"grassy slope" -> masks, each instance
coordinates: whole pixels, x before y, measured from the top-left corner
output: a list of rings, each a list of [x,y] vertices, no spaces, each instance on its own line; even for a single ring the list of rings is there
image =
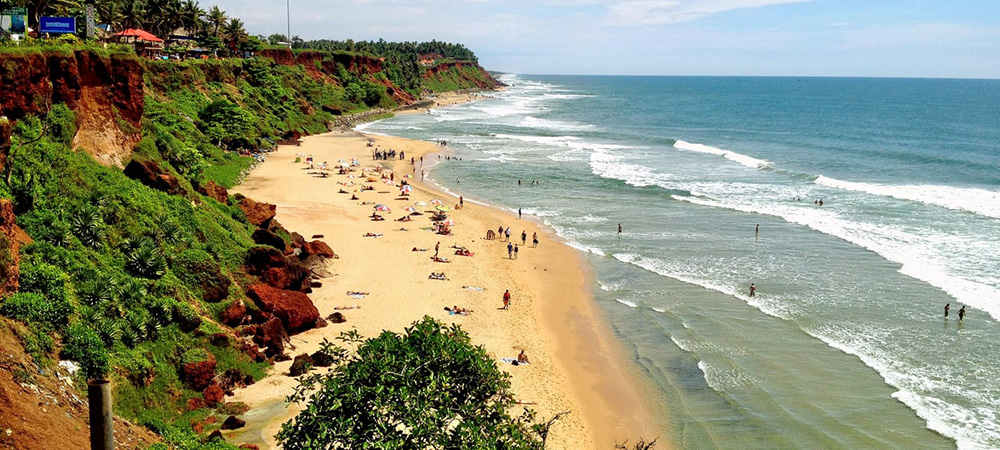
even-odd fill
[[[321,108],[330,105],[346,111],[367,109],[364,105],[351,103],[341,85],[317,81],[301,66],[278,66],[267,60],[244,60],[173,62],[145,62],[146,99],[141,141],[133,157],[156,162],[177,176],[188,195],[168,195],[127,178],[119,169],[100,166],[84,152],[73,151],[69,145],[75,132],[75,114],[63,105],[55,105],[47,117],[26,118],[15,125],[12,150],[0,186],[0,197],[13,200],[20,225],[37,241],[22,249],[22,291],[0,300],[0,314],[25,322],[27,331],[21,337],[41,373],[60,358],[75,359],[87,368],[109,362],[117,414],[152,428],[178,448],[203,448],[190,425],[218,412],[207,409],[188,411],[187,400],[201,396],[182,384],[177,371],[183,362],[206,353],[189,351],[201,347],[214,355],[219,373],[233,368],[260,380],[267,364],[254,362],[230,346],[213,346],[208,337],[227,330],[214,321],[225,306],[244,297],[240,282],[248,278],[240,271],[244,254],[254,245],[249,236],[253,230],[237,207],[196,194],[192,186],[210,180],[228,188],[236,184],[254,160],[222,149],[206,133],[207,124],[199,116],[211,103],[228,99],[250,115],[246,140],[267,146],[291,129],[307,134],[327,131],[326,123],[334,117]],[[218,267],[223,275],[234,280],[229,297],[218,303],[205,302],[194,282],[204,275],[189,270],[191,260]],[[436,91],[470,87],[452,73],[429,87]],[[75,379],[81,389],[85,380],[82,370]],[[206,448],[231,448],[218,441]]]

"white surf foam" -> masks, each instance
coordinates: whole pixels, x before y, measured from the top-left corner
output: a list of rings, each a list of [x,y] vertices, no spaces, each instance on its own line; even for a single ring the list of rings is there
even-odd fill
[[[771,167],[768,161],[755,158],[728,150],[721,149],[701,144],[687,142],[682,140],[678,140],[674,143],[674,147],[683,150],[714,155],[720,156],[750,168],[760,169]]]
[[[638,304],[633,302],[621,299],[616,299],[616,302],[622,304],[631,308],[637,308]]]
[[[996,192],[982,189],[935,185],[890,185],[843,181],[823,176],[819,176],[813,183],[823,186],[923,203],[955,210],[965,211],[993,218],[1000,218],[1000,192]]]
[[[575,122],[574,123],[548,119],[543,119],[530,116],[525,116],[520,123],[521,127],[544,129],[563,131],[579,131],[593,129],[594,125]]]

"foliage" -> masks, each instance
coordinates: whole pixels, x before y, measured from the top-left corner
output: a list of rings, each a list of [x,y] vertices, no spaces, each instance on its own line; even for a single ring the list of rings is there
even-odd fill
[[[531,424],[534,413],[528,410],[518,417],[512,417],[507,412],[514,404],[508,375],[500,370],[482,347],[472,346],[468,334],[455,325],[447,326],[426,316],[400,334],[386,331],[376,338],[362,342],[353,355],[341,348],[328,345],[326,351],[332,354],[339,365],[329,373],[303,377],[291,401],[309,401],[308,408],[283,426],[278,435],[279,442],[286,449],[366,448],[376,442],[383,448],[505,448],[540,449],[542,444]],[[357,342],[361,339],[355,334],[342,336],[344,341]]]
[[[222,99],[214,102],[205,107],[198,115],[201,122],[201,127],[206,136],[214,142],[220,143],[229,148],[256,148],[259,142],[256,135],[256,121],[253,115],[229,100]]]
[[[108,354],[103,341],[95,330],[86,324],[76,323],[68,328],[62,352],[64,357],[78,362],[85,377],[89,379],[102,379],[107,375],[110,363]]]

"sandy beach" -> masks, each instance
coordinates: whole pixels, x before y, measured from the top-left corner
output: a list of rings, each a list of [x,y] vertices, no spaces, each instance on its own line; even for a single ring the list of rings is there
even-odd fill
[[[602,320],[591,295],[593,284],[590,271],[577,251],[559,242],[553,232],[534,220],[469,201],[447,215],[455,222],[450,237],[431,232],[429,215],[415,216],[408,222],[395,221],[409,213],[402,208],[437,199],[453,209],[460,200],[421,182],[421,157],[426,165],[449,154],[447,148],[431,143],[384,136],[367,136],[349,129],[304,138],[301,146],[281,146],[233,192],[277,205],[277,221],[307,237],[320,234],[339,256],[328,264],[330,276],[310,295],[323,317],[342,307],[358,307],[342,311],[348,321],[292,336],[291,356],[317,350],[322,340],[354,328],[367,338],[386,330],[398,331],[426,315],[448,323],[458,323],[511,374],[514,396],[537,411],[539,419],[546,419],[561,411],[572,411],[554,427],[549,439],[549,449],[611,449],[616,442],[661,436],[659,448],[666,448],[663,430],[657,429],[643,400],[645,390],[608,325]],[[297,383],[287,374],[291,361],[276,363],[270,376],[227,399],[248,403],[247,427],[227,434],[229,442],[255,444],[265,448],[277,448],[273,436],[299,409],[283,402]],[[414,188],[408,199],[400,200],[400,188],[382,182],[365,183],[362,168],[380,166],[393,170],[396,186],[407,173]],[[315,163],[360,160],[352,178],[332,172],[326,178],[295,159],[313,156]],[[511,242],[520,245],[517,259],[508,259],[507,242],[485,239],[487,232],[502,227],[511,227]],[[405,161],[376,161],[371,158],[374,148],[405,151]],[[499,358],[514,358],[524,349],[532,364],[516,366],[500,363]],[[371,221],[375,203],[388,206],[384,221]],[[475,311],[469,315],[451,315],[443,308],[457,306]],[[501,310],[503,292],[509,288],[512,298],[509,310]],[[430,272],[445,272],[448,281],[428,279]],[[436,243],[447,263],[432,261]],[[475,256],[457,256],[455,247],[466,247]],[[367,292],[365,298],[351,298],[347,291]],[[465,102],[469,98],[449,97],[445,102]],[[536,232],[541,243],[534,249],[531,238]],[[416,207],[421,211],[433,209],[433,205]],[[527,236],[526,245],[521,245],[522,230]],[[367,183],[376,189],[361,191]],[[364,237],[369,232],[380,237]]]

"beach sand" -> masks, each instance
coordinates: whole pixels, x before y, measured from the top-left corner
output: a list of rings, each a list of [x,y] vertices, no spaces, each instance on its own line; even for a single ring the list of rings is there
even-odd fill
[[[661,436],[661,449],[666,447],[663,431],[654,425],[645,390],[626,352],[601,317],[592,298],[593,279],[579,252],[557,241],[553,232],[538,222],[466,200],[464,208],[450,212],[453,236],[441,236],[430,231],[429,215],[413,217],[411,222],[394,221],[408,213],[402,209],[418,201],[441,200],[451,208],[460,200],[421,183],[421,155],[428,164],[445,149],[432,143],[382,136],[367,136],[347,129],[304,138],[301,146],[282,146],[248,176],[246,182],[230,191],[277,205],[277,221],[306,237],[320,234],[339,256],[327,265],[331,275],[310,295],[324,318],[338,307],[357,305],[361,308],[343,311],[348,321],[292,336],[291,356],[316,351],[323,338],[333,339],[341,332],[356,328],[365,337],[376,337],[383,329],[397,332],[426,315],[448,323],[457,323],[470,333],[474,344],[484,346],[493,358],[515,357],[523,348],[532,362],[528,365],[499,364],[511,375],[514,397],[531,404],[542,421],[561,411],[572,411],[552,428],[548,449],[611,449],[616,442]],[[247,428],[227,433],[229,442],[256,444],[264,448],[277,448],[273,435],[302,407],[283,403],[297,383],[287,375],[291,360],[274,365],[271,375],[227,400],[248,403]],[[398,200],[399,188],[376,182],[374,191],[359,191],[364,179],[332,174],[327,178],[317,176],[302,163],[294,163],[296,156],[312,155],[317,163],[359,158],[363,167],[392,164],[398,185],[402,174],[415,174],[410,200]],[[527,233],[527,245],[521,246],[517,260],[508,259],[506,242],[485,240],[486,231],[510,226],[512,242],[520,243],[522,229]],[[405,151],[406,161],[374,161],[366,144],[370,138],[378,148]],[[376,202],[391,207],[383,222],[369,220]],[[442,308],[456,305],[476,311],[469,316],[451,315]],[[506,288],[513,294],[509,310],[499,310]],[[431,261],[437,242],[448,264]],[[452,245],[463,246],[475,253],[473,257],[456,255]],[[429,273],[444,271],[449,281],[428,280]],[[349,298],[347,291],[369,292],[364,299]],[[537,232],[541,244],[531,249],[532,234]],[[381,233],[379,238],[362,237],[366,233]],[[416,157],[416,171],[408,162]],[[340,185],[353,180],[357,186]],[[429,251],[411,251],[415,246]],[[482,291],[462,287],[481,287]]]

